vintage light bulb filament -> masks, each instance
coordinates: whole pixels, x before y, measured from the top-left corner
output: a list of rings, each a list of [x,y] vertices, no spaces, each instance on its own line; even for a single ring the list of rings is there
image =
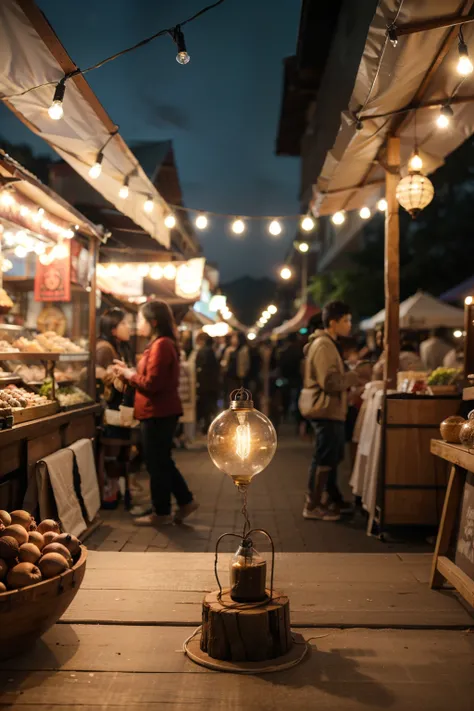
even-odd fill
[[[239,423],[236,429],[235,444],[235,450],[238,457],[242,460],[246,460],[250,456],[251,450],[251,432],[246,413],[244,412],[236,412]]]

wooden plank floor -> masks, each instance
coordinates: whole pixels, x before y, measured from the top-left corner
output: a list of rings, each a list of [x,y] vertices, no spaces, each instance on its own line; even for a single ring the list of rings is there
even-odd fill
[[[432,591],[425,582],[431,563],[431,555],[363,554],[283,553],[276,556],[275,586],[289,595],[293,625],[301,627],[389,627],[462,628],[474,624],[474,619],[451,591]],[[66,623],[86,623],[152,625],[199,625],[201,618],[201,603],[204,593],[217,587],[213,572],[214,555],[207,553],[142,553],[90,552],[86,573],[81,589],[63,618]],[[229,556],[224,554],[221,561],[222,579],[226,582]]]
[[[202,711],[271,711],[320,709],[326,711],[365,711],[369,708],[396,711],[472,711],[474,694],[473,672],[474,636],[468,632],[440,630],[328,630],[315,634],[314,630],[302,630],[304,637],[311,640],[312,650],[308,658],[298,666],[288,671],[260,676],[240,676],[209,671],[195,665],[184,656],[181,645],[193,628],[134,628],[133,633],[125,626],[56,625],[31,652],[19,659],[2,663],[0,674],[0,706],[18,711],[72,711],[121,710],[168,709]]]

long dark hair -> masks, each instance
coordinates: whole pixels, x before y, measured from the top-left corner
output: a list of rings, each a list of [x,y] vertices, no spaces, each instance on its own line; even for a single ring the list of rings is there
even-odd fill
[[[123,342],[116,338],[113,332],[118,326],[127,316],[126,312],[119,308],[115,307],[105,311],[100,318],[99,323],[99,339],[110,343],[119,356],[128,364],[133,363],[133,355],[129,343]]]
[[[171,309],[166,302],[158,300],[153,300],[142,306],[140,311],[143,317],[150,325],[152,329],[153,337],[167,337],[173,340],[177,348],[177,332],[175,320]]]

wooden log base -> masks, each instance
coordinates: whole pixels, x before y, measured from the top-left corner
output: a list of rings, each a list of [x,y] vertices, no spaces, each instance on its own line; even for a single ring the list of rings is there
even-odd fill
[[[303,636],[299,633],[292,633],[293,644],[290,650],[285,654],[277,658],[254,662],[248,661],[234,661],[214,659],[201,649],[201,640],[199,636],[193,638],[186,644],[185,649],[188,658],[200,665],[215,671],[220,671],[229,673],[250,674],[259,674],[283,671],[295,666],[304,660],[311,645],[306,642]]]
[[[261,603],[245,604],[234,602],[230,595],[230,589],[225,589],[219,601],[219,593],[215,590],[204,597],[202,608],[202,632],[200,644],[201,651],[213,659],[234,662],[265,662],[284,656],[291,650],[293,643],[290,627],[289,598],[274,590],[273,598]]]

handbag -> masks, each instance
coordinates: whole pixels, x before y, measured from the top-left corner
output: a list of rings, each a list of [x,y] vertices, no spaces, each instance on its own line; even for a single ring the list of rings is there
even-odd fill
[[[302,389],[299,397],[298,404],[299,410],[302,416],[307,419],[314,419],[324,410],[330,405],[330,397],[317,383],[314,386]]]
[[[104,424],[118,427],[129,428],[135,428],[140,422],[134,418],[134,408],[123,405],[120,405],[118,410],[107,408],[104,411],[104,416],[103,418]]]

